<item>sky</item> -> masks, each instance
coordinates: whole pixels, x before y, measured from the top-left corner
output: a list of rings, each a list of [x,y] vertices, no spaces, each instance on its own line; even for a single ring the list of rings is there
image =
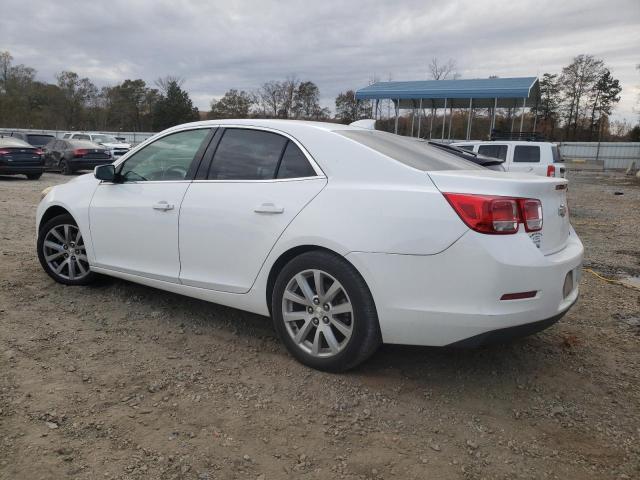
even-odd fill
[[[485,78],[489,76],[542,76],[544,72],[557,73],[578,54],[591,54],[603,59],[623,88],[622,98],[615,112],[615,118],[637,122],[640,114],[640,69],[640,0],[466,1],[444,0],[326,0],[317,1],[269,0],[206,1],[188,0],[56,0],[4,0],[0,20],[0,50],[9,50],[15,62],[36,68],[38,80],[53,82],[58,71],[71,70],[88,77],[98,86],[113,85],[127,78],[141,78],[152,85],[155,79],[169,75],[181,77],[197,108],[208,111],[211,100],[231,88],[254,90],[267,80],[281,80],[289,76],[315,82],[320,89],[323,105],[331,108],[338,92],[365,87],[374,76],[382,80],[416,80],[429,78],[428,66],[432,58],[455,60],[460,78]]]

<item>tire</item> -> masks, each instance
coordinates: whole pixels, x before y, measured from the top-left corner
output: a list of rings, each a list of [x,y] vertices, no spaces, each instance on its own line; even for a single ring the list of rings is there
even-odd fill
[[[62,174],[63,175],[67,176],[72,174],[73,172],[70,165],[68,161],[63,157],[60,161],[59,163],[59,167]]]
[[[42,175],[42,173],[32,173],[30,174],[26,174],[27,179],[32,180],[38,180]]]
[[[338,255],[323,251],[313,251],[299,255],[287,263],[276,278],[271,301],[274,328],[289,351],[298,361],[310,367],[323,371],[338,372],[349,370],[370,357],[381,344],[381,336],[376,308],[371,294],[364,280],[354,267]],[[306,280],[307,296],[299,285]],[[317,289],[318,278],[322,290]]]
[[[68,214],[62,214],[51,219],[44,224],[39,231],[37,242],[37,251],[39,260],[44,270],[56,282],[66,285],[86,285],[91,283],[96,279],[96,274],[90,271],[82,236],[77,237],[78,227],[72,216]],[[55,229],[57,236],[51,231]]]

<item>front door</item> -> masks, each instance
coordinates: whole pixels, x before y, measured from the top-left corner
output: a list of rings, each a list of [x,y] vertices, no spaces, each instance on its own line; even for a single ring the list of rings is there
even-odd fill
[[[326,184],[326,179],[294,141],[274,132],[248,128],[227,128],[223,132],[207,174],[192,183],[182,205],[180,219],[180,236],[181,282],[187,285],[234,293],[245,293],[250,289],[267,256],[282,233],[300,211]]]
[[[182,131],[170,134],[156,140],[131,156],[117,167],[118,183],[101,182],[91,201],[89,216],[96,266],[170,282],[177,282],[179,271],[178,232],[178,220],[181,203],[189,186],[194,166],[200,159],[211,129],[202,128]]]

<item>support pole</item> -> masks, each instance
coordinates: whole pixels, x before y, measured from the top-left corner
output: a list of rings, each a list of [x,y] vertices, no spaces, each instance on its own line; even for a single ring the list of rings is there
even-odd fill
[[[423,110],[423,101],[424,100],[420,99],[419,109],[418,122],[418,138],[421,138],[421,121]]]
[[[514,131],[515,113],[516,104],[514,99],[514,104],[512,109],[511,110],[511,122],[510,133]]]
[[[398,120],[400,104],[400,99],[397,99],[397,103],[395,106],[395,133],[397,136],[398,132]]]
[[[415,136],[414,135],[414,131],[415,115],[415,102],[416,101],[412,100],[412,112],[411,131],[411,137]]]
[[[449,122],[448,134],[447,137],[449,141],[451,138],[452,125],[453,115],[453,108],[451,105],[450,109]]]
[[[522,106],[520,124],[520,133],[522,133],[523,129],[524,116],[525,114],[526,98],[523,98],[523,102]]]
[[[466,140],[470,140],[471,131],[471,127],[472,115],[473,112],[472,107],[473,109],[472,99],[470,99],[469,106],[469,110],[467,126],[466,139]]]
[[[444,141],[444,137],[446,122],[446,115],[447,103],[447,99],[445,98],[444,108],[443,115],[442,131],[441,140]]]
[[[495,123],[497,106],[497,98],[494,98],[494,106],[490,123],[489,134],[490,138],[495,127]]]
[[[435,114],[436,114],[437,110],[436,110],[434,101],[432,98],[432,104],[430,120],[429,139],[430,141],[432,138],[433,122]]]
[[[375,104],[375,112],[374,119],[377,120],[380,115],[379,106],[379,99],[376,99]]]

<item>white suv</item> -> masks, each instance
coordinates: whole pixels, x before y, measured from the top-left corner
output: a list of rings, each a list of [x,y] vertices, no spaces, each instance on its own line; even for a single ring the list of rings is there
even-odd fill
[[[98,133],[72,132],[64,133],[63,139],[89,140],[90,141],[103,146],[110,151],[112,157],[117,158],[125,154],[131,149],[131,145],[118,140],[114,136],[106,134]]]
[[[503,165],[506,171],[521,172],[527,172],[543,176],[565,178],[565,167],[557,145],[549,142],[519,141],[496,141],[477,141],[452,143],[455,146],[487,156],[504,160]]]

